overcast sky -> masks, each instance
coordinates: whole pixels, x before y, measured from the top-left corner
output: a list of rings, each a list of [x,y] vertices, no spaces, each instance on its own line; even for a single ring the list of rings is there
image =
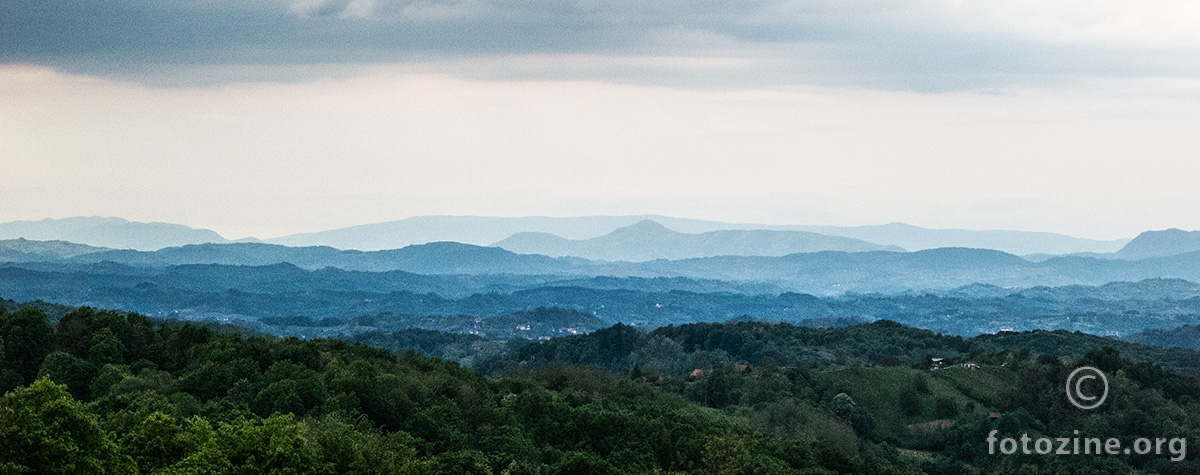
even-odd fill
[[[1200,227],[1200,3],[1190,0],[887,0],[729,1],[544,0],[4,0],[0,2],[0,221],[95,215],[213,228],[227,237],[267,237],[430,214],[529,215],[657,214],[772,224],[876,224],[898,221],[929,227],[1040,230],[1097,238],[1130,237],[1145,229]]]

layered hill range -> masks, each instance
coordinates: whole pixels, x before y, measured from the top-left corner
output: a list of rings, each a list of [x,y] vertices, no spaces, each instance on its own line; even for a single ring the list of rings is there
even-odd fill
[[[678,233],[654,222],[643,220],[598,237],[573,240],[545,234],[517,233],[488,247],[454,242],[436,242],[378,251],[345,250],[327,246],[294,247],[258,242],[189,244],[148,251],[97,247],[63,241],[35,241],[23,238],[0,241],[0,260],[36,271],[79,272],[81,265],[93,270],[115,265],[149,268],[194,265],[263,266],[287,263],[309,271],[330,268],[361,272],[402,272],[424,275],[468,275],[509,276],[488,281],[521,279],[545,282],[595,277],[674,278],[731,283],[732,287],[837,295],[848,292],[899,292],[930,289],[948,289],[977,283],[1005,287],[1091,285],[1156,278],[1177,278],[1200,282],[1200,233],[1172,230],[1143,233],[1113,253],[1027,258],[996,250],[958,247],[938,248],[907,252],[897,247],[855,239],[797,231],[749,230],[722,230],[699,233]]]
[[[449,241],[479,245],[494,245],[518,234],[539,233],[542,241],[554,240],[550,235],[567,240],[588,240],[605,236],[620,229],[651,221],[675,232],[686,234],[704,234],[716,231],[793,231],[860,240],[886,248],[897,247],[910,251],[949,247],[993,249],[1018,255],[1040,254],[1057,255],[1077,253],[1113,253],[1127,243],[1128,239],[1106,241],[1086,239],[1052,233],[999,230],[930,229],[899,223],[853,227],[837,226],[775,225],[736,223],[689,219],[655,215],[630,216],[548,217],[530,217],[510,218],[467,216],[427,216],[268,239],[264,242],[296,246],[324,245],[343,249],[380,250],[438,241]],[[854,250],[835,247],[820,250]],[[808,248],[811,253],[813,240],[811,235]]]
[[[856,229],[861,233],[900,228],[927,245],[935,239],[976,246],[901,247],[905,233],[886,234],[897,240],[885,241],[786,229],[707,229],[711,222],[615,218],[434,218],[375,225],[410,229],[405,239],[455,233],[496,240],[473,243],[436,241],[379,250],[341,249],[326,245],[291,246],[265,242],[202,242],[148,249],[167,238],[205,240],[216,234],[168,224],[85,219],[0,224],[0,257],[0,298],[113,308],[169,317],[246,322],[270,317],[284,319],[265,331],[291,332],[303,326],[306,337],[374,328],[481,329],[489,318],[558,314],[531,311],[543,307],[580,311],[540,337],[620,322],[651,326],[702,321],[722,321],[743,316],[798,322],[866,321],[883,318],[959,334],[1042,328],[1125,335],[1150,328],[1165,329],[1200,323],[1200,239],[1200,233],[1175,230],[1146,232],[1127,242],[1087,241],[1065,236],[1015,232],[924,230],[901,225]],[[1025,250],[1069,249],[1073,254],[1029,256],[978,246],[989,239],[1002,241],[1025,236]],[[69,241],[66,237],[89,238],[84,225],[99,229],[95,235],[111,240],[122,228],[137,238],[125,249]],[[594,228],[561,235],[544,231],[569,224]],[[498,237],[498,232],[536,222],[542,231],[526,229]],[[509,319],[490,331],[535,325]],[[483,231],[463,234],[465,223],[479,222]],[[606,232],[604,225],[633,220]],[[335,319],[318,325],[305,319]],[[136,237],[165,229],[165,235]]]
[[[750,254],[731,251],[731,255],[773,255],[777,252],[811,252],[821,250],[856,252],[864,249],[863,243],[828,238],[838,237],[867,242],[876,246],[873,250],[899,248],[910,251],[949,247],[991,249],[1017,255],[1058,255],[1082,253],[1114,253],[1130,240],[1092,240],[1052,233],[998,230],[929,229],[899,223],[855,227],[751,224],[698,220],[652,215],[633,216],[537,217],[423,216],[394,221],[265,239],[245,238],[237,242],[262,242],[292,246],[326,246],[339,249],[367,251],[396,249],[411,245],[445,241],[484,246],[491,246],[518,235],[510,244],[517,253],[517,245],[528,246],[530,239],[545,241],[583,241],[599,238],[631,225],[635,228],[619,233],[627,236],[653,227],[643,221],[651,221],[677,233],[706,235],[702,238],[673,236],[676,246],[685,239],[693,244],[705,240],[730,242],[743,239],[742,249],[762,246]],[[0,240],[21,238],[43,241],[60,240],[97,247],[149,251],[190,244],[226,243],[231,241],[210,230],[191,228],[177,224],[132,222],[117,218],[78,217],[74,218],[0,223]],[[798,233],[764,233],[707,235],[713,231],[792,231]],[[709,244],[698,246],[706,255],[679,255],[673,258],[703,257],[720,249]],[[525,233],[539,233],[536,238]]]

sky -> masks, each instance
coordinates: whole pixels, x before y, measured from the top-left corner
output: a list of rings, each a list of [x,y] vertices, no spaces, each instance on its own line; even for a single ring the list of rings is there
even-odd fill
[[[1200,3],[1189,0],[796,0],[697,1],[583,0],[5,0],[0,3],[0,221],[95,215],[179,223],[216,230],[228,238],[269,237],[426,215],[557,216],[655,214],[739,222],[852,225],[904,222],[925,227],[1048,231],[1099,239],[1127,238],[1147,229],[1200,229],[1200,42]]]

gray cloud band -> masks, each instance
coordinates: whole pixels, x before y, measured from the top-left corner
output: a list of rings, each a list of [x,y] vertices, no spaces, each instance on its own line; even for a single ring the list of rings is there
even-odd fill
[[[48,65],[71,72],[138,78],[149,71],[211,65],[305,65],[317,63],[369,63],[442,60],[465,57],[556,54],[647,57],[720,57],[741,59],[739,68],[681,69],[665,64],[647,70],[616,70],[587,78],[644,83],[665,82],[704,87],[807,84],[862,86],[887,89],[952,90],[1003,86],[1012,83],[1054,81],[1081,76],[1156,76],[1200,73],[1200,52],[1190,50],[1134,51],[1046,42],[993,32],[967,31],[905,3],[840,1],[652,2],[629,0],[578,2],[495,0],[461,1],[369,0],[282,0],[258,2],[223,0],[204,2],[131,0],[10,0],[0,3],[0,61]],[[576,79],[574,71],[522,70],[519,64],[497,74],[509,79]]]

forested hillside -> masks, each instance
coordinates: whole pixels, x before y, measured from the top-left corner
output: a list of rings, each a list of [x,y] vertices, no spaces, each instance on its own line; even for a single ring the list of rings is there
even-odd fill
[[[506,344],[432,331],[366,335],[359,339],[393,352],[340,341],[253,336],[235,328],[222,331],[124,313],[83,308],[71,310],[54,323],[36,306],[10,311],[0,305],[0,440],[0,471],[7,473],[573,473],[857,473],[1126,473],[1191,474],[1200,469],[1193,457],[1174,461],[1167,456],[988,456],[985,438],[993,428],[1013,437],[1024,431],[1058,437],[1077,429],[1098,437],[1184,437],[1200,441],[1198,352],[1156,348],[1068,332],[1009,333],[969,338],[943,335],[887,322],[823,329],[757,322],[666,326],[647,333],[626,325],[540,342],[513,340]],[[1089,413],[1068,407],[1061,385],[1068,371],[1079,365],[1094,365],[1112,376],[1113,398],[1104,408]],[[472,368],[405,349],[472,356]]]
[[[1130,335],[1126,338],[1129,341],[1151,345],[1186,348],[1200,351],[1200,325],[1184,325],[1179,327],[1171,329],[1148,329],[1138,333]]]
[[[87,309],[73,310],[54,325],[36,308],[0,312],[0,339],[4,341],[0,429],[0,473],[390,473],[435,474],[772,473],[910,473],[914,465],[896,459],[896,452],[858,453],[817,441],[778,436],[751,428],[731,414],[702,407],[645,382],[595,368],[560,367],[488,378],[458,364],[407,353],[402,355],[338,341],[247,337],[186,325],[170,325],[133,314]]]
[[[700,367],[718,367],[732,362],[823,370],[838,369],[855,366],[888,366],[927,367],[931,358],[942,358],[949,362],[1010,357],[1006,352],[1025,352],[1021,359],[1044,355],[1060,358],[1077,359],[1098,348],[1109,347],[1135,362],[1151,362],[1190,374],[1200,374],[1200,352],[1186,349],[1148,346],[1080,333],[1060,331],[1007,332],[966,338],[909,327],[890,321],[882,321],[839,328],[819,328],[754,321],[705,323],[662,327],[646,332],[620,324],[590,334],[560,338],[529,344],[510,344],[514,349],[508,358],[520,365],[586,364],[622,371],[639,364],[645,370],[662,367],[660,374],[670,375]]]

